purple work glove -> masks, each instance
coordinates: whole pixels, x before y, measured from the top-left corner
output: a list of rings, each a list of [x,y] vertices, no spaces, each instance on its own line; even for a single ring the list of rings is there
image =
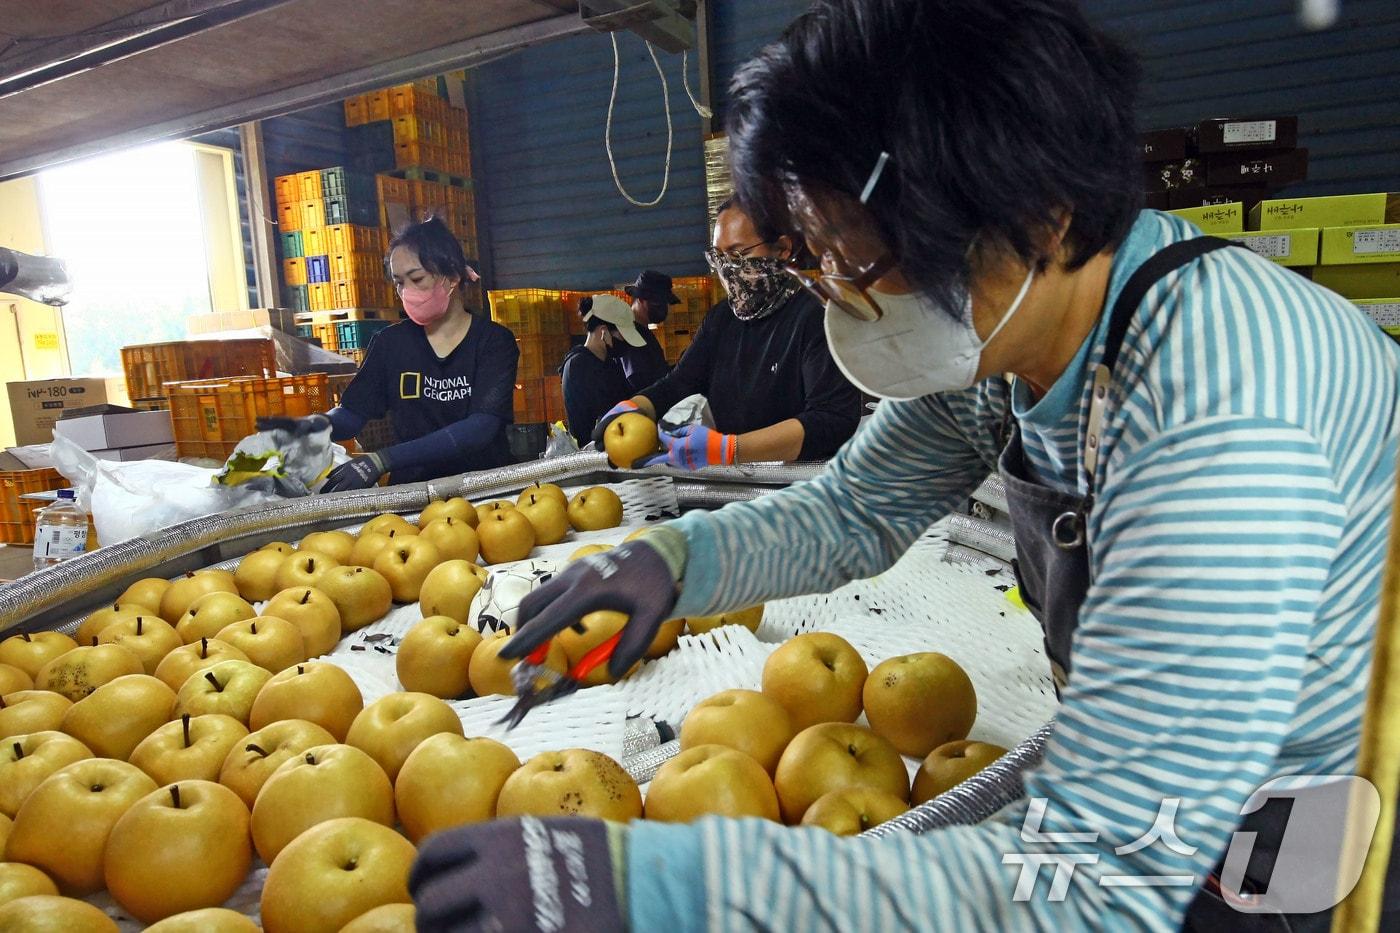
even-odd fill
[[[619,679],[649,648],[662,622],[670,618],[679,593],[670,567],[655,548],[640,540],[622,544],[615,548],[574,561],[550,581],[527,595],[520,604],[518,629],[499,653],[506,659],[523,657],[587,614],[601,609],[622,612],[630,616],[607,667],[612,676]]]
[[[597,450],[604,450],[604,433],[609,424],[622,414],[638,411],[639,407],[630,400],[624,400],[607,411],[597,423],[592,434],[592,438]]]
[[[424,842],[408,881],[416,907],[416,929],[422,933],[457,933],[477,931],[613,933],[625,929],[624,908],[618,903],[608,825],[599,820],[566,817],[546,818],[523,817],[476,824],[437,833]],[[625,834],[623,826],[613,830]]]
[[[685,470],[697,470],[708,466],[729,465],[735,463],[737,452],[737,435],[723,433],[698,425],[688,425],[677,428],[674,432],[658,431],[659,441],[666,450],[634,465],[636,466],[666,465]]]

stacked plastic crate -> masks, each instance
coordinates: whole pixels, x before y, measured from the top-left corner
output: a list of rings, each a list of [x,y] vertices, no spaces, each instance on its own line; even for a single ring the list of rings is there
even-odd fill
[[[454,72],[444,76],[396,86],[347,99],[344,105],[350,141],[352,165],[362,171],[379,172],[380,226],[387,233],[432,215],[441,218],[460,242],[468,259],[479,259],[467,111],[449,102],[451,88],[461,89],[464,73]],[[484,297],[479,291],[468,295],[468,303],[480,307]]]
[[[559,368],[570,345],[567,318],[574,310],[565,308],[564,292],[544,289],[491,291],[488,296],[493,320],[510,329],[515,335],[520,353],[518,363],[514,405],[516,423],[556,422],[565,418]]]

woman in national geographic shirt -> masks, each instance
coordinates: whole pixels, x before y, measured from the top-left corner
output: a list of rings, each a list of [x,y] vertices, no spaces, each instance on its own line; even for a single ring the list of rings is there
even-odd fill
[[[390,242],[388,268],[409,319],[382,330],[372,339],[362,368],[344,392],[340,405],[328,413],[336,441],[355,436],[369,420],[390,415],[396,443],[388,448],[358,456],[330,473],[323,492],[368,488],[388,472],[393,483],[410,483],[509,464],[510,460],[505,428],[513,419],[513,394],[519,352],[512,332],[464,304],[463,288],[478,279],[454,236],[440,220],[432,219],[406,228]]]

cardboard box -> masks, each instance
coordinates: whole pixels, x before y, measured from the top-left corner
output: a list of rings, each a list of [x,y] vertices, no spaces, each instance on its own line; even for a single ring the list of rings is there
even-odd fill
[[[1144,190],[1151,192],[1168,191],[1180,188],[1203,187],[1206,183],[1206,176],[1199,159],[1188,158],[1174,162],[1162,162],[1144,166]]]
[[[1281,198],[1262,201],[1250,211],[1249,229],[1256,230],[1289,229],[1299,227],[1334,227],[1382,224],[1400,222],[1400,194],[1377,193],[1303,198]]]
[[[1167,212],[1188,220],[1204,232],[1211,234],[1226,234],[1239,233],[1244,230],[1245,209],[1243,203],[1228,203],[1216,205],[1172,210]]]
[[[1317,266],[1312,271],[1312,281],[1351,299],[1384,299],[1400,294],[1400,262],[1368,265],[1364,264],[1333,266]]]
[[[100,460],[124,462],[129,461],[155,459],[166,459],[173,460],[177,459],[177,449],[173,443],[89,451],[95,458]]]
[[[1195,142],[1197,150],[1202,153],[1222,152],[1246,149],[1286,150],[1296,147],[1298,122],[1296,116],[1275,116],[1268,117],[1217,118],[1201,121],[1195,128]]]
[[[53,429],[55,434],[62,436],[88,451],[132,448],[173,443],[174,438],[170,414],[166,411],[134,411],[124,413],[106,414],[60,419]]]
[[[119,376],[8,382],[7,387],[17,446],[51,443],[54,425],[64,411],[106,403],[126,404],[127,400],[124,378]]]
[[[1150,163],[1169,161],[1180,161],[1187,156],[1188,129],[1183,127],[1157,130],[1142,133],[1139,137],[1142,161]]]
[[[1255,151],[1216,153],[1205,157],[1205,184],[1212,186],[1237,185],[1255,185],[1268,186],[1276,189],[1307,179],[1308,149],[1297,149],[1284,152],[1266,153]]]
[[[297,329],[292,309],[251,309],[245,310],[190,315],[187,319],[187,331],[192,337],[196,335],[270,327],[294,335]]]
[[[1400,262],[1400,224],[1369,224],[1365,225],[1323,228],[1319,265],[1380,264]]]
[[[1377,325],[1388,334],[1394,337],[1400,338],[1400,297],[1381,299],[1364,299],[1354,301]]]
[[[1312,266],[1316,264],[1319,251],[1319,228],[1300,228],[1292,230],[1235,233],[1228,235],[1228,239],[1240,243],[1260,255],[1284,266]]]
[[[1215,187],[1205,187],[1172,189],[1168,192],[1169,208],[1173,210],[1231,203],[1242,203],[1248,211],[1256,204],[1275,193],[1271,188],[1258,186],[1237,186]]]

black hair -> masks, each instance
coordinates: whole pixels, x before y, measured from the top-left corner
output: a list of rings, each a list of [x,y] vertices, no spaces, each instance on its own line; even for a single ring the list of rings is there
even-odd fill
[[[1089,23],[1074,0],[818,0],[813,7],[739,70],[733,79],[728,127],[731,165],[738,199],[758,226],[793,226],[784,196],[787,186],[859,196],[883,150],[891,156],[866,208],[911,284],[950,302],[970,279],[969,251],[988,249],[1012,252],[1030,265],[1044,263],[1043,237],[1059,229],[1065,211],[1070,213],[1066,242],[1069,269],[1123,240],[1143,202],[1134,111],[1139,71],[1135,57]]]
[[[777,223],[773,215],[767,213],[761,217],[754,217],[740,202],[736,194],[731,194],[718,205],[715,212],[716,218],[726,210],[737,209],[746,215],[754,225],[756,231],[764,243],[775,243],[780,237],[787,236],[791,241],[791,257],[804,267],[810,263],[811,257],[807,251],[805,239],[801,233],[794,230],[789,230]]]
[[[465,255],[462,245],[440,217],[430,216],[423,221],[410,224],[400,229],[392,238],[384,258],[385,275],[389,277],[390,257],[395,249],[401,246],[412,250],[416,255],[422,268],[431,274],[448,278],[456,282],[461,290],[471,284],[467,270],[475,266]],[[477,313],[476,309],[468,308],[473,313]]]

